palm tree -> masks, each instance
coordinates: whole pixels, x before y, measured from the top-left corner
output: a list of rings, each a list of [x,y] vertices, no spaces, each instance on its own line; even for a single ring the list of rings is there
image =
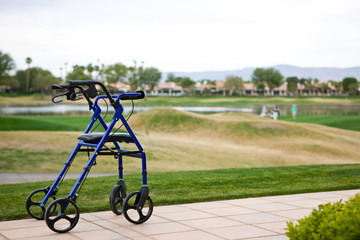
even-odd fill
[[[32,61],[33,60],[29,57],[26,58],[26,62],[28,65],[27,73],[26,86],[26,92],[30,91],[29,90],[29,86],[30,74],[30,65]]]

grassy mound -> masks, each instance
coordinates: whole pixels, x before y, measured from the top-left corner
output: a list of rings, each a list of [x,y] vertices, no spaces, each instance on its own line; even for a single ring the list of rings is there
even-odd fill
[[[300,129],[295,125],[280,121],[276,121],[266,118],[262,118],[256,115],[243,113],[221,113],[208,115],[198,114],[170,109],[154,109],[149,111],[145,111],[137,114],[131,120],[131,125],[137,129],[144,130],[148,132],[157,132],[175,134],[187,134],[206,137],[235,138],[256,138],[279,137],[297,135],[307,136],[308,135],[312,135],[312,132],[306,129]]]
[[[315,124],[291,122],[264,118],[251,114],[238,113],[198,114],[168,109],[154,109],[132,115],[129,123],[143,147],[147,155],[149,172],[177,171],[182,170],[204,170],[224,168],[238,168],[324,164],[339,164],[360,163],[360,132],[338,129]],[[0,164],[2,172],[19,172],[18,166],[22,166],[21,172],[35,172],[40,170],[44,172],[58,172],[77,143],[76,139],[80,132],[2,131],[1,136],[7,141],[0,141]],[[112,157],[103,157],[99,157],[99,163],[91,172],[116,172],[117,164]],[[131,158],[125,158],[125,172],[141,172],[141,163]],[[87,158],[87,154],[82,154],[81,161],[75,160],[71,167],[77,171],[81,171]],[[135,148],[130,144],[123,144],[121,148],[128,149]],[[40,161],[38,156],[43,156]]]

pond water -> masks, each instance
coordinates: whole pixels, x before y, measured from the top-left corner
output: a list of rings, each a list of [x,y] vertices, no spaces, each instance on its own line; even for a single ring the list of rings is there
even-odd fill
[[[87,105],[61,104],[51,104],[53,105],[30,106],[18,107],[20,106],[4,107],[0,107],[0,115],[59,115],[82,114],[90,114],[92,113]],[[312,115],[360,115],[360,106],[338,106],[330,105],[332,106],[315,105],[309,106],[305,105],[303,106],[298,106],[298,113]],[[263,106],[259,105],[252,105],[250,106],[222,107],[216,106],[172,106],[168,108],[186,111],[201,113],[237,112],[260,114]],[[134,112],[138,112],[156,108],[163,108],[159,106],[135,106]],[[283,106],[280,105],[280,113],[283,115],[291,114],[291,105]],[[132,108],[131,106],[124,106],[125,112],[131,112]],[[271,110],[273,106],[268,104],[266,109]],[[114,112],[113,108],[109,105],[109,112]],[[104,112],[107,106],[101,106]]]

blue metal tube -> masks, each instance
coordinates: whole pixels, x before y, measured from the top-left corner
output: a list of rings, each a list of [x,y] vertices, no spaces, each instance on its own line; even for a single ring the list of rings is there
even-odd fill
[[[143,151],[142,156],[142,169],[143,181],[143,185],[147,185],[147,174],[146,159],[146,155]]]

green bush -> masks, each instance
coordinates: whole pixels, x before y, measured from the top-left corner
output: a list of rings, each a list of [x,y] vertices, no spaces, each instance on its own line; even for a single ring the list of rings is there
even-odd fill
[[[328,203],[324,205],[319,205],[318,209],[314,209],[310,215],[298,221],[297,226],[292,222],[287,223],[288,228],[286,234],[291,239],[315,239],[313,240],[322,239],[335,239],[344,240],[351,239],[353,240],[360,239],[360,194],[358,194],[343,204],[341,200],[333,204]]]

